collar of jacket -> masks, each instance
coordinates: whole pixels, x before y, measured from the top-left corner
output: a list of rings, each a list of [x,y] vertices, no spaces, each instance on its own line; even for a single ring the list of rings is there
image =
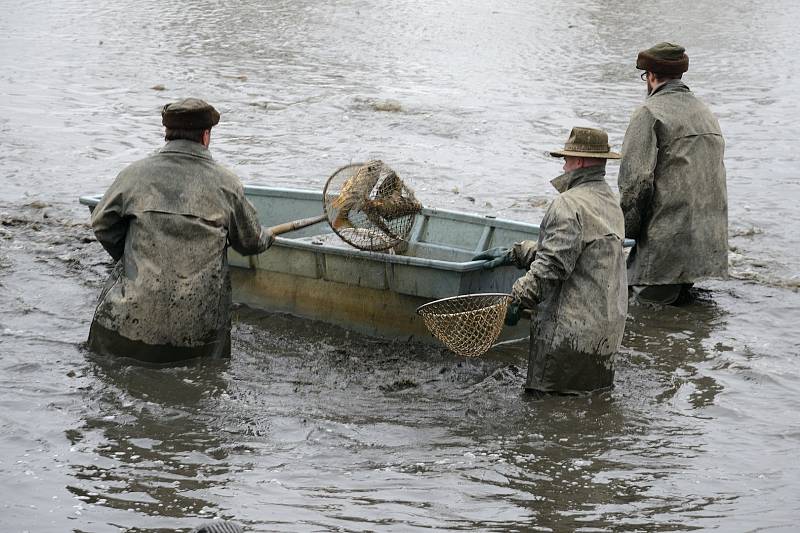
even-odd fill
[[[690,92],[689,87],[681,80],[676,79],[672,79],[658,86],[648,97],[649,98],[654,96],[658,94],[665,94],[679,92]]]
[[[180,153],[211,160],[212,158],[210,151],[206,147],[199,143],[192,141],[182,139],[169,141],[160,149],[159,153]]]
[[[605,169],[602,165],[577,169],[573,171],[567,172],[551,180],[551,183],[559,193],[563,193],[572,188],[587,182],[600,181],[604,181],[605,177]]]

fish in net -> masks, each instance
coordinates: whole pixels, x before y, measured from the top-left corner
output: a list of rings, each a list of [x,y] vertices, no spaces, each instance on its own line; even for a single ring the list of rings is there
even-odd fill
[[[324,192],[326,213],[332,229],[346,242],[360,249],[380,251],[391,248],[403,241],[407,240],[416,215],[422,210],[422,206],[412,191],[393,170],[380,160],[373,160],[365,163],[345,166],[335,172],[328,181]]]

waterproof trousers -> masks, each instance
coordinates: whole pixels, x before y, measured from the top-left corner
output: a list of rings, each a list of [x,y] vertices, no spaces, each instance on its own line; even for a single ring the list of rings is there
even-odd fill
[[[578,394],[608,388],[613,385],[615,353],[606,355],[583,353],[563,347],[559,348],[551,348],[546,341],[531,339],[527,375],[525,387],[528,392],[554,392],[564,394]]]
[[[141,341],[129,339],[116,332],[102,326],[95,321],[91,325],[88,343],[88,348],[96,353],[108,356],[131,358],[142,362],[154,364],[169,364],[201,357],[208,357],[217,359],[230,357],[231,349],[230,330],[219,332],[216,338],[205,344],[194,346],[153,345]]]
[[[683,284],[647,285],[636,285],[630,286],[629,294],[637,303],[655,305],[679,305],[687,302],[690,298],[689,289],[693,287],[693,283],[685,283]]]

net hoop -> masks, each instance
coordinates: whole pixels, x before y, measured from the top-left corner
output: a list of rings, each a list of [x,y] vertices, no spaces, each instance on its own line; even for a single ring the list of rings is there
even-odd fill
[[[507,308],[512,299],[511,294],[501,293],[479,293],[449,297],[424,304],[415,310],[433,336],[439,340],[452,351],[464,357],[476,357],[484,354],[493,345],[503,328]]]
[[[374,160],[365,162],[348,164],[338,168],[327,180],[323,190],[323,207],[330,226],[336,235],[346,243],[359,249],[369,251],[385,251],[395,247],[407,240],[416,215],[421,209],[421,205],[417,202],[411,189],[382,161]],[[358,173],[364,171],[368,172],[373,169],[376,174],[372,184],[369,179],[363,180],[368,188],[348,196],[346,192]],[[339,221],[346,222],[346,226],[339,225]]]

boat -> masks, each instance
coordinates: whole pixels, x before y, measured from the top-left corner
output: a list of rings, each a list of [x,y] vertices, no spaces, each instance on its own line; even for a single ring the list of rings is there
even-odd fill
[[[228,248],[234,301],[265,311],[285,313],[330,323],[364,334],[389,339],[436,343],[415,311],[419,305],[441,298],[465,294],[508,292],[522,271],[511,266],[482,270],[483,262],[470,259],[478,252],[497,246],[509,246],[518,241],[537,238],[539,229],[537,225],[500,219],[490,215],[471,214],[434,208],[424,208],[416,216],[407,242],[401,251],[390,253],[359,250],[342,241],[332,230],[326,221],[277,237],[270,249],[260,255],[245,257]],[[271,226],[291,220],[318,215],[323,213],[323,194],[319,191],[258,186],[245,186],[245,196],[256,207],[262,226]],[[524,337],[529,333],[529,321],[523,320],[517,326],[505,328],[500,340]],[[92,209],[100,201],[101,195],[80,197],[80,203]]]

